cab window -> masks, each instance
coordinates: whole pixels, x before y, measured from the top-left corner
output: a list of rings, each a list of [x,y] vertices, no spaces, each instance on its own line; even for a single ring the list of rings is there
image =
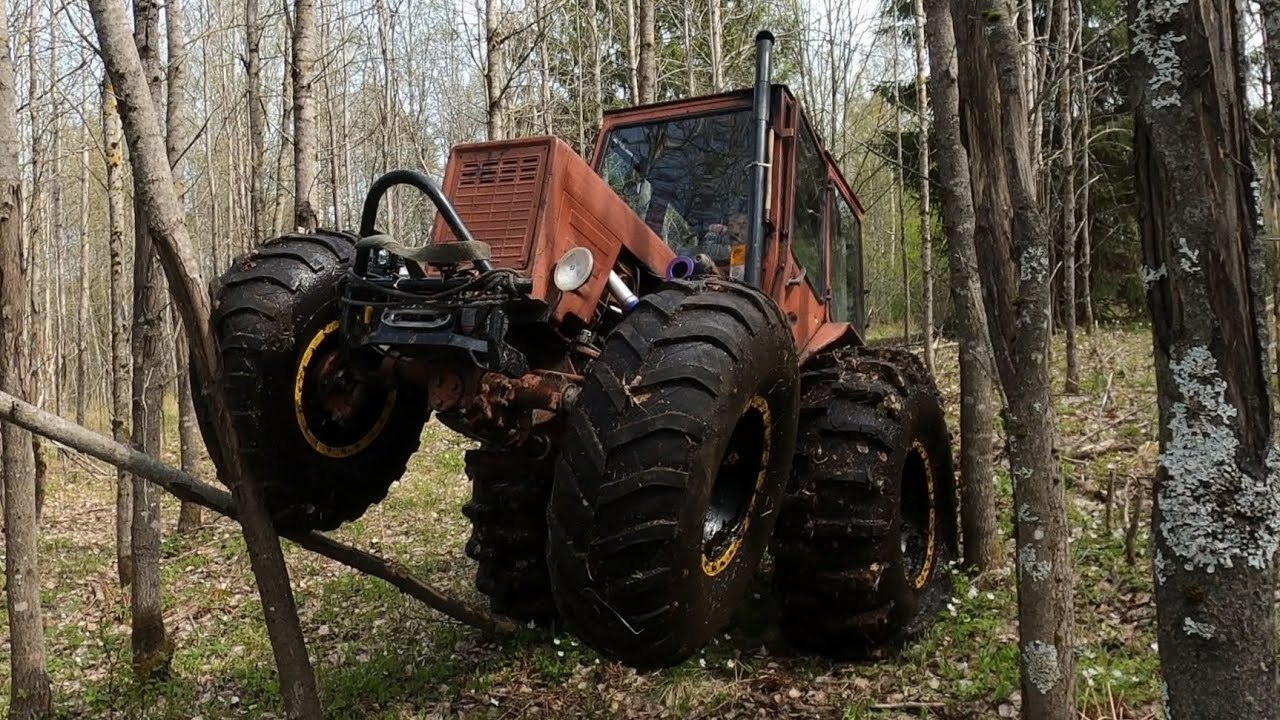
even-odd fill
[[[833,320],[850,322],[859,329],[864,329],[862,248],[861,243],[861,225],[857,215],[846,199],[837,193],[834,197],[835,209],[835,224],[832,248],[832,311]]]
[[[791,241],[794,254],[820,298],[825,296],[824,237],[824,212],[826,207],[827,169],[815,137],[806,122],[799,134],[796,153],[795,200]]]

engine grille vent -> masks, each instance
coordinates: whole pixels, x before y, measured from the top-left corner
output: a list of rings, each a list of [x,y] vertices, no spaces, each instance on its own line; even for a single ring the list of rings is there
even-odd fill
[[[530,245],[535,228],[545,157],[545,148],[535,147],[515,151],[507,150],[498,156],[483,154],[457,158],[460,163],[457,186],[452,199],[459,213],[477,239],[491,245],[493,262],[496,266],[523,269],[527,266]]]

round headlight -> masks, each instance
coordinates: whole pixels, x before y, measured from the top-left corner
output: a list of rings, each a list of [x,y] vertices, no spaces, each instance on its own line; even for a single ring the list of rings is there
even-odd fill
[[[554,283],[558,289],[564,292],[568,292],[578,289],[590,278],[594,265],[594,258],[589,249],[582,247],[575,247],[567,252],[556,265],[554,271]]]

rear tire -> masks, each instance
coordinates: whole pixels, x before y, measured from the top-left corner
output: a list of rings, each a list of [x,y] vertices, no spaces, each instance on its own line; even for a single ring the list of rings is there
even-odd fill
[[[950,440],[936,387],[916,356],[896,349],[843,348],[820,355],[804,370],[799,432],[792,485],[785,500],[773,544],[775,590],[785,637],[797,648],[843,658],[872,656],[879,650],[896,647],[919,633],[945,604],[951,587],[946,565],[957,556],[957,531]]]
[[[374,381],[354,383],[351,418],[337,422],[319,404],[314,364],[340,345],[338,285],[354,252],[354,236],[321,230],[310,234],[287,235],[271,241],[238,259],[216,286],[211,323],[221,353],[225,396],[242,455],[261,486],[275,526],[289,530],[328,530],[361,516],[369,506],[386,497],[390,485],[404,474],[408,459],[416,449],[428,413],[425,392],[409,386],[388,387]],[[201,431],[215,459],[221,464],[203,392],[193,392]],[[201,388],[193,374],[193,388]]]
[[[466,473],[472,482],[472,495],[462,512],[472,522],[472,533],[466,545],[466,554],[477,562],[475,585],[478,591],[487,596],[494,612],[518,620],[547,626],[556,618],[556,610],[546,563],[547,509],[554,467],[550,459],[528,456],[517,451],[482,448],[468,451],[465,456]]]
[[[644,297],[607,340],[601,356],[590,366],[580,392],[570,405],[548,513],[548,561],[556,603],[569,629],[602,655],[642,669],[675,664],[699,649],[726,624],[741,600],[768,544],[794,451],[798,379],[795,352],[788,323],[770,299],[745,285],[715,280],[673,283]]]

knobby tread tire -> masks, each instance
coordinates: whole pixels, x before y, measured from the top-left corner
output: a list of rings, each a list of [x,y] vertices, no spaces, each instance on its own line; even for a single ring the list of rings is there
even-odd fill
[[[786,320],[773,302],[753,289],[737,283],[709,280],[671,283],[645,297],[609,337],[599,358],[589,367],[581,390],[569,407],[548,513],[548,564],[557,605],[568,628],[602,655],[641,668],[675,664],[696,651],[730,620],[765,550],[789,472],[794,445],[798,379],[795,350]],[[754,397],[764,399],[772,423],[760,422],[771,449],[762,475],[751,475],[758,488],[739,528],[740,545],[719,573],[704,572],[704,521],[717,474],[738,420],[746,417]]]
[[[774,557],[774,591],[779,605],[784,636],[797,648],[843,658],[868,657],[896,647],[919,633],[945,604],[951,587],[946,562],[956,557],[957,528],[950,446],[938,390],[922,364],[913,354],[893,348],[842,348],[815,356],[802,372],[802,400],[792,483],[784,500],[771,550]],[[931,568],[921,589],[909,581],[902,546],[903,523],[900,511],[906,460],[916,442],[926,451],[934,483],[936,544]]]
[[[465,456],[466,473],[472,483],[472,494],[462,513],[471,521],[472,531],[465,548],[467,555],[477,562],[475,585],[478,591],[487,596],[494,612],[519,620],[547,626],[557,617],[546,563],[547,511],[554,467],[551,458],[531,458],[519,451],[483,448],[468,451]]]
[[[261,487],[276,527],[291,530],[329,530],[361,516],[369,506],[384,499],[391,485],[405,473],[408,459],[418,447],[421,431],[428,415],[425,392],[401,385],[388,423],[366,448],[346,458],[326,457],[307,444],[294,413],[294,382],[302,349],[318,331],[339,317],[338,283],[354,253],[354,235],[320,230],[313,233],[284,235],[240,256],[213,287],[212,330],[218,343],[224,374],[224,394],[243,456]],[[193,393],[202,434],[212,450],[215,444],[202,391]],[[193,387],[201,387],[193,374]]]

